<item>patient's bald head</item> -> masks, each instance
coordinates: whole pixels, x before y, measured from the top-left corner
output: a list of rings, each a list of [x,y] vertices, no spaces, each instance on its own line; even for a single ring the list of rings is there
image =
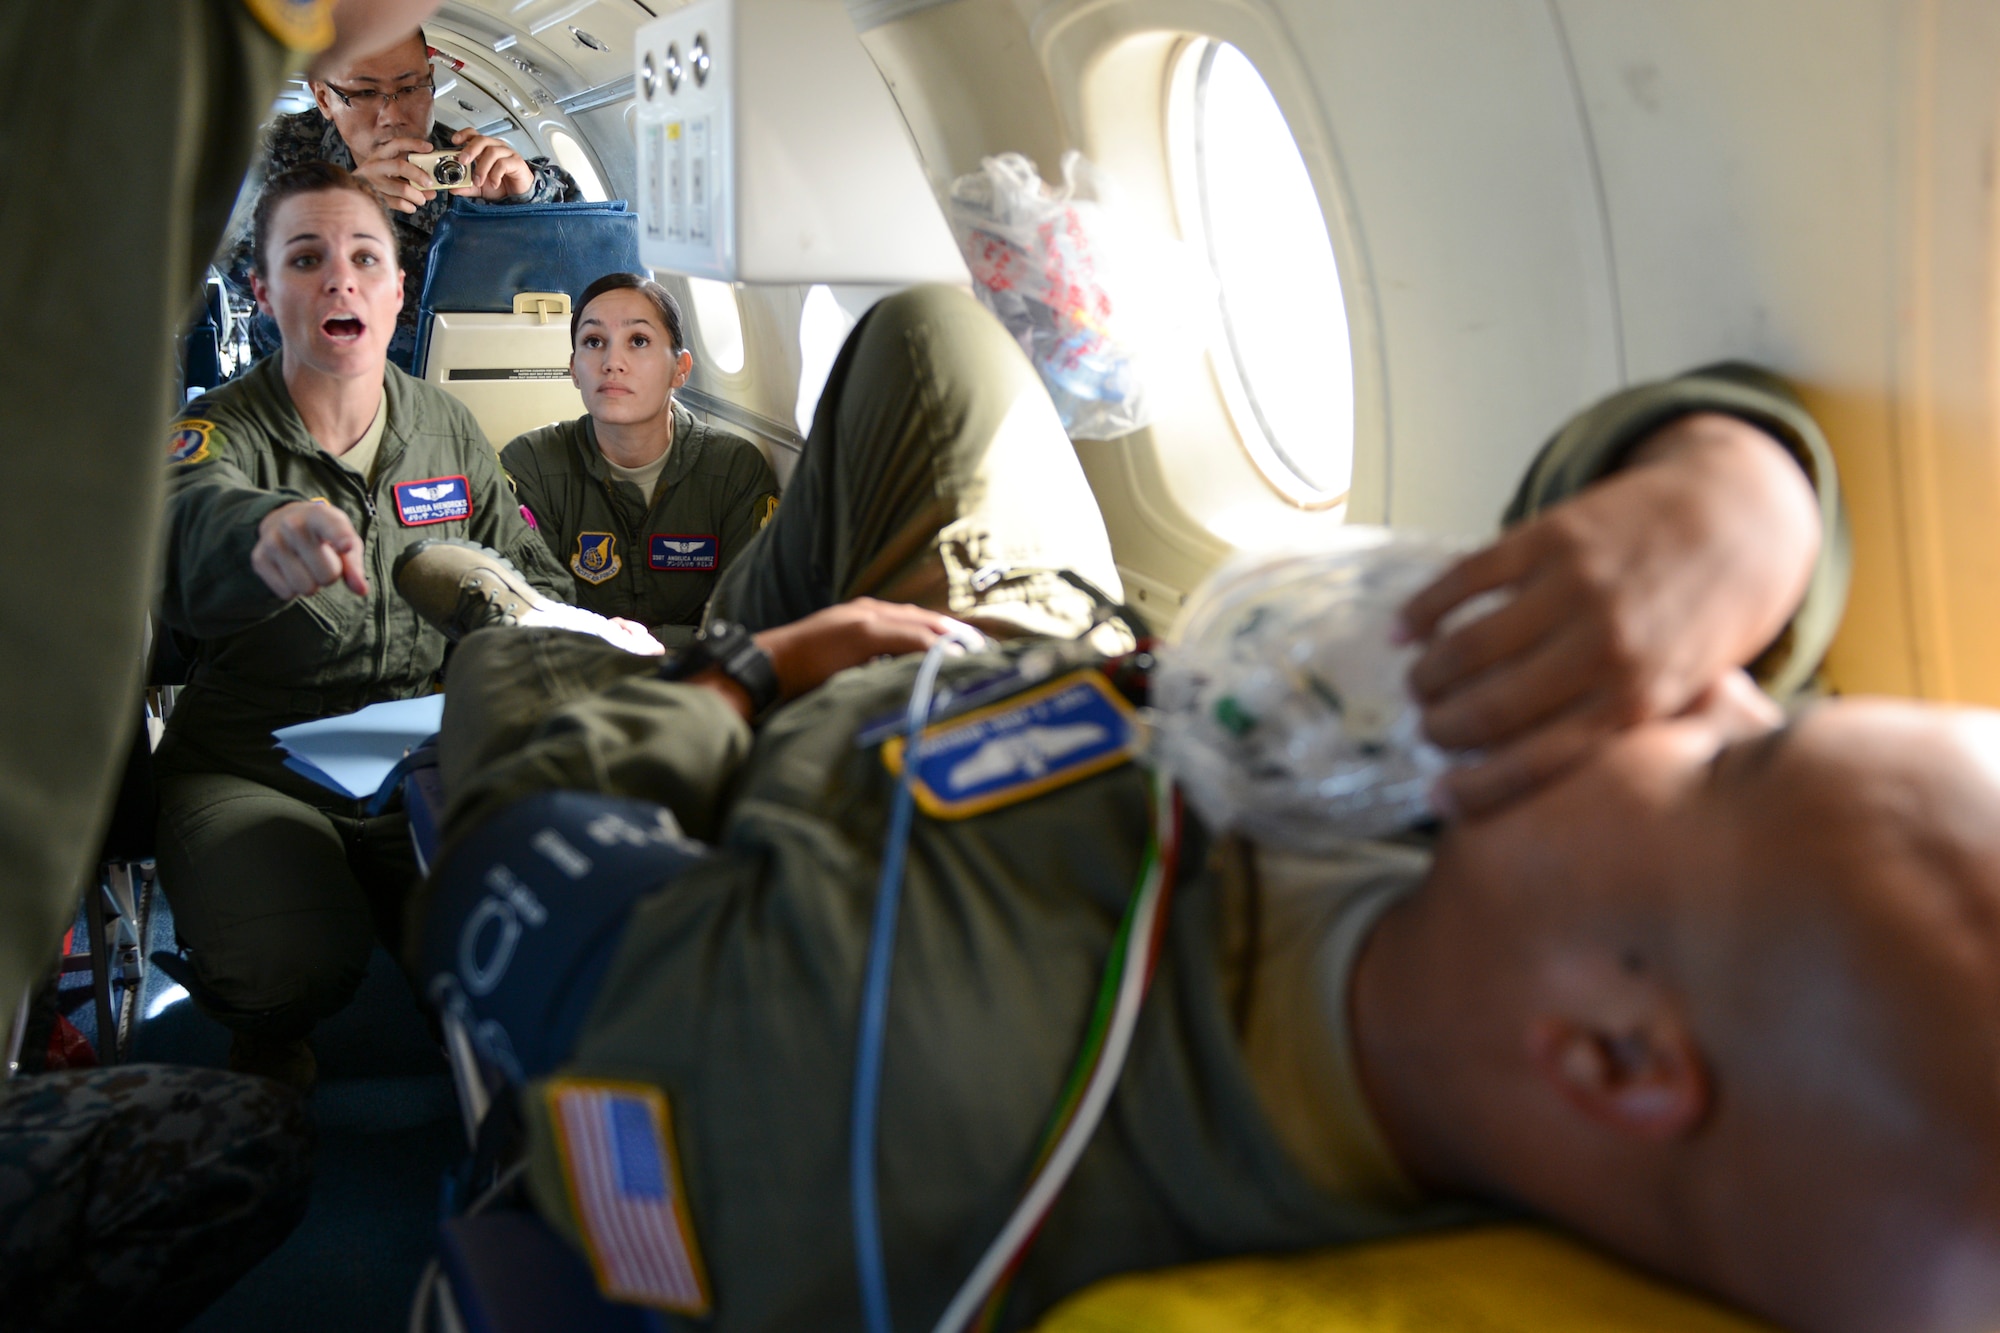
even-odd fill
[[[1534,802],[1452,833],[1426,890],[1386,921],[1357,978],[1357,1025],[1369,1087],[1410,1165],[1439,1184],[1516,1198],[1654,1266],[1808,1330],[1988,1329],[2000,1314],[2000,714],[1848,700],[1819,707],[1783,730],[1753,730],[1704,718],[1639,729]],[[1446,980],[1417,995],[1396,976]],[[1409,1097],[1412,1078],[1438,1084],[1432,1096]]]

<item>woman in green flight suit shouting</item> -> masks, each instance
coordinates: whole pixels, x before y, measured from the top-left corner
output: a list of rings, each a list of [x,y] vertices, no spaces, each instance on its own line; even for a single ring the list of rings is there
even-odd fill
[[[520,435],[502,451],[502,462],[540,536],[576,579],[577,604],[600,614],[639,623],[670,648],[691,641],[717,579],[776,509],[776,477],[760,450],[744,439],[699,423],[673,397],[693,368],[679,305],[660,284],[635,274],[612,273],[586,287],[572,313],[571,378],[582,393],[589,414]]]

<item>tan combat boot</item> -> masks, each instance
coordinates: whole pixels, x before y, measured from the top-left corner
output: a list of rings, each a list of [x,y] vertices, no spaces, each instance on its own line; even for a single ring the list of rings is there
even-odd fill
[[[549,599],[535,590],[512,563],[493,549],[461,539],[430,539],[409,547],[398,557],[391,574],[396,589],[424,620],[455,642],[474,631],[491,626],[525,626],[561,629],[598,637],[626,651],[641,655],[661,655],[665,649],[643,628]]]
[[[559,606],[533,589],[512,562],[488,547],[458,539],[430,539],[408,547],[398,558],[391,572],[396,589],[424,620],[454,642],[478,629],[493,625],[531,624],[531,613]]]

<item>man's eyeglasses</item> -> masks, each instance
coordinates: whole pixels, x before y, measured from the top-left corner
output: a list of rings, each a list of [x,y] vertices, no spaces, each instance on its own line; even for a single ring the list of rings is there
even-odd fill
[[[346,90],[330,83],[323,85],[350,108],[357,108],[369,113],[374,113],[386,106],[390,106],[402,98],[420,95],[425,98],[431,96],[435,89],[435,77],[387,92],[372,90]]]

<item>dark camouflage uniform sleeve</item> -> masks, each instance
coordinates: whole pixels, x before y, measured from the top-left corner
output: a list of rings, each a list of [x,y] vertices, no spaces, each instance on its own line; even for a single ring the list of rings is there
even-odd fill
[[[0,1332],[123,1327],[178,1328],[279,1245],[305,1213],[315,1133],[302,1098],[269,1080],[207,1069],[135,1065],[40,1076],[0,1084]]]

